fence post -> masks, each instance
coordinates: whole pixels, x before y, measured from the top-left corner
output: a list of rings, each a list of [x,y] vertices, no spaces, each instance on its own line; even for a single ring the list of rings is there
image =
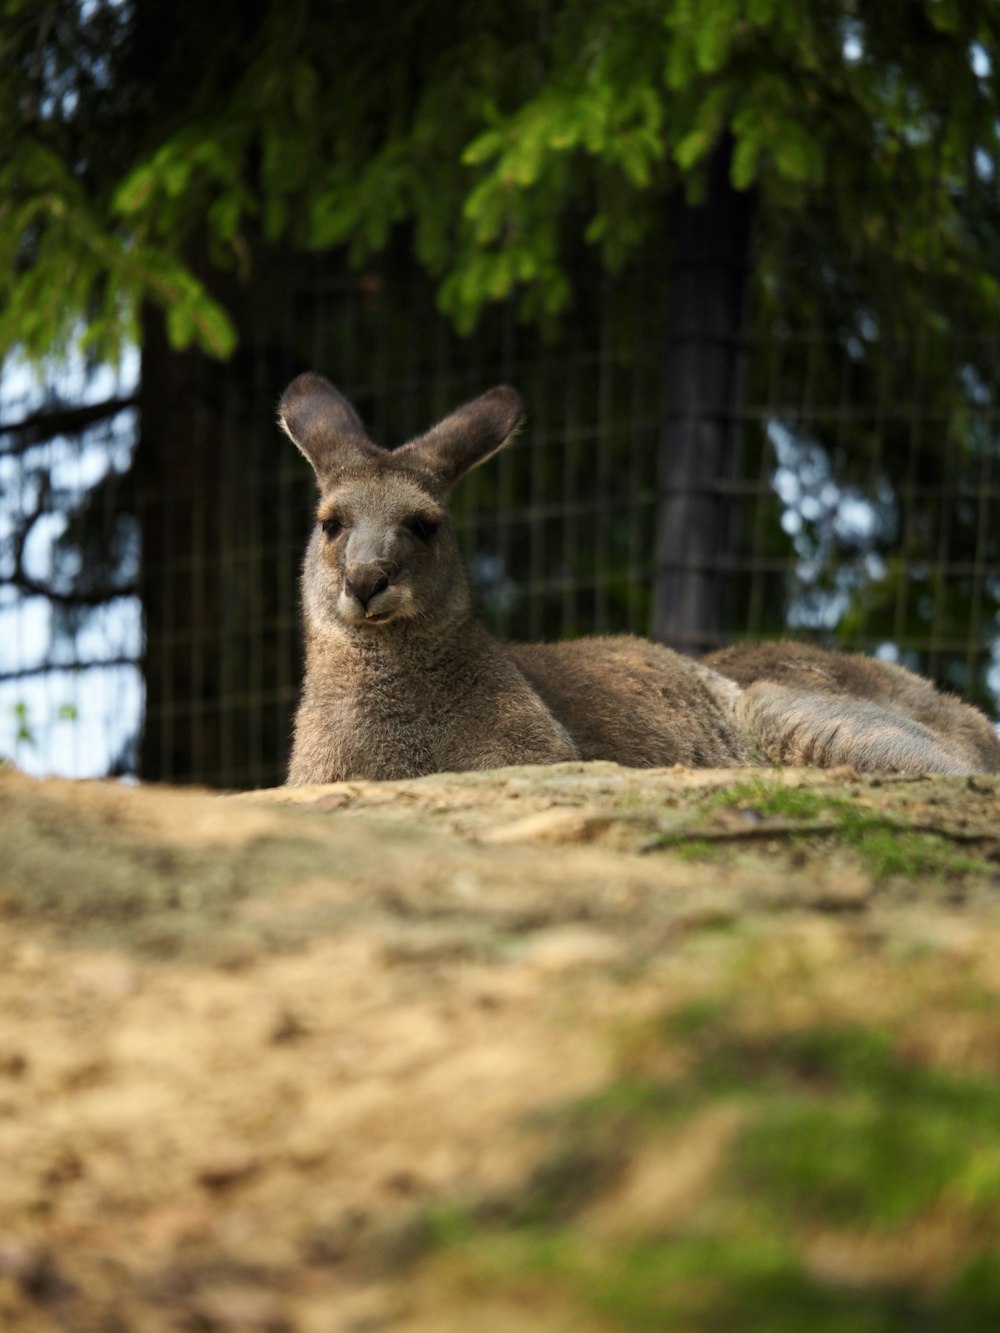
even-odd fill
[[[694,208],[678,196],[673,211],[673,247],[665,338],[664,391],[659,451],[652,637],[682,651],[699,653],[726,640],[726,586],[729,578],[730,504],[719,482],[731,474],[738,427],[733,415],[737,403],[741,324],[748,267],[752,195],[734,190],[730,178],[731,144],[725,143],[714,153],[705,200]]]

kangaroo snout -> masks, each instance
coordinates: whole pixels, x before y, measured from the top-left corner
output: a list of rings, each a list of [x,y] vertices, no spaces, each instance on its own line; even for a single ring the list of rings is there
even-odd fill
[[[366,610],[374,597],[386,589],[390,583],[390,576],[384,569],[375,565],[356,565],[345,572],[344,586],[347,594],[354,599]]]

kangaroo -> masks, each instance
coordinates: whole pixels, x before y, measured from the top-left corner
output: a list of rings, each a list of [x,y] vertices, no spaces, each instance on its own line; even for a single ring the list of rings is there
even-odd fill
[[[734,682],[657,644],[626,636],[508,647],[496,641],[474,617],[465,569],[443,501],[464,474],[499,451],[512,437],[524,413],[517,391],[500,385],[454,411],[423,435],[391,451],[370,442],[353,407],[323,377],[307,372],[293,381],[279,403],[279,423],[314,468],[320,495],[301,580],[307,661],[287,780],[293,786],[353,778],[390,779],[509,765],[603,758],[638,767],[667,765],[744,766],[750,762],[750,751],[731,714],[740,690]]]
[[[309,372],[294,380],[281,399],[278,422],[313,467],[319,491],[315,525],[305,555],[301,585],[307,661],[287,780],[295,786],[354,778],[391,779],[517,764],[603,759],[631,766],[743,767],[753,762],[835,764],[910,772],[971,772],[1000,769],[1000,745],[984,716],[900,668],[787,644],[725,650],[700,663],[633,636],[590,637],[564,643],[503,645],[492,637],[473,614],[468,580],[444,501],[463,476],[509,443],[523,416],[523,402],[513,387],[499,386],[458,408],[422,435],[391,451],[371,442],[353,406],[323,377]]]

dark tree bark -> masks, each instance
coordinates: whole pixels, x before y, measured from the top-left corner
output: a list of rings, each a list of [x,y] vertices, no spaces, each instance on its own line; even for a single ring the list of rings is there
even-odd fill
[[[145,634],[143,668],[147,700],[138,766],[143,779],[234,786],[270,784],[282,781],[296,674],[295,553],[279,536],[294,523],[279,477],[282,448],[273,408],[284,385],[303,365],[277,340],[294,325],[285,315],[295,275],[264,271],[258,263],[253,282],[245,285],[213,275],[213,287],[237,322],[240,340],[234,360],[223,365],[197,352],[178,353],[169,347],[161,314],[148,310],[144,317],[139,440],[136,455],[136,500],[142,535],[140,588]]]
[[[2,451],[6,457],[18,456],[61,435],[78,435],[87,428],[113,417],[118,413],[137,404],[137,397],[114,397],[98,403],[73,406],[62,403],[50,405],[14,423],[0,425],[0,435],[7,438]]]
[[[296,327],[290,313],[298,279],[294,256],[277,256],[251,234],[245,235],[239,274],[222,257],[199,252],[198,227],[193,227],[189,263],[237,324],[237,351],[229,363],[170,348],[161,312],[149,308],[143,315],[139,435],[134,466],[141,549],[139,588],[145,635],[142,665],[146,695],[138,768],[143,779],[243,787],[281,781],[295,687],[297,643],[294,559],[281,539],[289,519],[280,512],[288,496],[280,487],[281,445],[274,418],[275,404],[288,378],[307,367],[295,356]],[[267,0],[199,7],[194,0],[145,0],[134,8],[129,57],[121,75],[133,99],[140,125],[161,125],[179,113],[197,118],[199,105],[219,87],[235,84],[271,10]],[[180,109],[177,87],[186,89]]]
[[[732,474],[738,435],[740,338],[747,276],[752,200],[748,193],[735,191],[730,182],[730,147],[724,144],[713,159],[705,204],[693,208],[678,198],[673,211],[671,276],[664,370],[664,413],[658,464],[658,506],[652,636],[681,651],[696,653],[726,642],[728,559],[730,554],[731,518],[723,480]]]

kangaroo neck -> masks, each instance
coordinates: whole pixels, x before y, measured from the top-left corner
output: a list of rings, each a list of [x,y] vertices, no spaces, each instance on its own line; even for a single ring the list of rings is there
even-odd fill
[[[309,665],[324,675],[340,675],[349,664],[383,684],[390,679],[402,680],[410,689],[419,680],[425,681],[456,679],[456,666],[465,667],[460,676],[465,677],[469,667],[503,653],[502,649],[477,620],[469,608],[443,621],[432,621],[416,618],[382,626],[358,626],[332,636],[320,635],[310,644]]]

